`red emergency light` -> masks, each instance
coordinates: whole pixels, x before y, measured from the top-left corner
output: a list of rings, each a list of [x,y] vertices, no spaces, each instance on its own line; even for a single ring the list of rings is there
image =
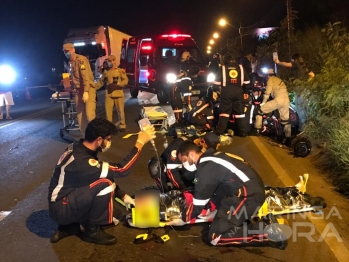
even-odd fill
[[[167,38],[169,40],[185,40],[183,39],[187,38],[191,37],[191,35],[185,34],[163,34],[165,35],[161,35],[160,38]]]
[[[152,46],[150,45],[145,45],[140,47],[142,48],[140,49],[150,51],[152,48]]]

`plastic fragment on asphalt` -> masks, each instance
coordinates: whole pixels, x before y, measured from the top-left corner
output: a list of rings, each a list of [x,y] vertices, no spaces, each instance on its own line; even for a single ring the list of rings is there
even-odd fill
[[[8,216],[11,212],[12,211],[0,211],[0,221],[1,221]]]

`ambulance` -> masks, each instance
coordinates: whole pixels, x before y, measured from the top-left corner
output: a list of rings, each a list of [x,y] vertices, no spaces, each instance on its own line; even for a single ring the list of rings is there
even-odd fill
[[[125,67],[129,82],[130,94],[135,99],[138,95],[139,91],[144,91],[157,94],[157,97],[160,103],[167,103],[169,100],[174,81],[179,73],[181,66],[181,56],[186,50],[191,56],[189,68],[190,76],[193,82],[193,87],[191,91],[193,96],[201,96],[205,94],[208,86],[207,80],[208,70],[208,59],[203,57],[194,39],[189,34],[162,34],[162,35],[142,37],[131,37],[127,42],[123,51],[125,54],[125,60],[121,62]]]
[[[99,68],[100,69],[105,59],[110,55],[114,55],[119,62],[122,58],[122,51],[126,42],[133,35],[130,35],[115,29],[109,26],[99,25],[101,26],[87,27],[77,28],[73,28],[69,29],[68,33],[62,44],[71,43],[74,45],[76,53],[86,56],[89,60],[96,80],[101,76]],[[69,70],[69,66],[66,60],[65,62],[65,68],[68,73]]]

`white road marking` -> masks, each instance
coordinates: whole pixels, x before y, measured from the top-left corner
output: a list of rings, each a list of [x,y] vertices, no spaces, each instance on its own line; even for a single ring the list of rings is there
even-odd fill
[[[2,128],[7,127],[22,121],[28,119],[44,114],[49,112],[57,110],[57,109],[61,109],[61,105],[58,106],[44,110],[38,112],[25,116],[12,120],[10,122],[0,126],[0,130]]]
[[[250,137],[260,151],[270,164],[273,169],[285,186],[290,185],[294,185],[295,183],[291,178],[284,168],[279,164],[272,154],[264,145],[261,141],[260,138],[251,136]],[[336,258],[340,261],[347,262],[349,257],[349,251],[345,246],[343,242],[338,242],[336,237],[329,237],[325,236],[324,239]],[[320,234],[323,232],[327,225],[324,219],[315,219],[307,213],[308,218],[315,226],[315,227]]]

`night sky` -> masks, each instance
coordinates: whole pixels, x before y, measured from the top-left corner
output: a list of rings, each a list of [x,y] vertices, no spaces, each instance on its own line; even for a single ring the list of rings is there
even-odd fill
[[[62,42],[66,35],[69,28],[102,25],[108,25],[131,35],[161,33],[167,33],[174,30],[192,35],[199,45],[203,53],[205,53],[208,40],[216,30],[223,36],[228,38],[237,36],[237,30],[230,27],[224,29],[220,28],[217,23],[220,17],[228,18],[230,23],[238,27],[238,19],[244,28],[254,24],[260,24],[261,20],[266,19],[266,22],[260,27],[278,26],[281,19],[286,16],[286,9],[285,0],[191,0],[181,1],[159,0],[137,1],[102,0],[98,1],[88,0],[81,1],[75,0],[66,1],[50,0],[2,0],[0,6],[0,63],[6,63],[12,65],[22,74],[37,74],[46,75],[54,66],[60,70],[62,66],[61,57]],[[348,13],[349,0],[293,0],[293,7],[298,10],[299,24],[325,23],[335,14],[342,15]]]

